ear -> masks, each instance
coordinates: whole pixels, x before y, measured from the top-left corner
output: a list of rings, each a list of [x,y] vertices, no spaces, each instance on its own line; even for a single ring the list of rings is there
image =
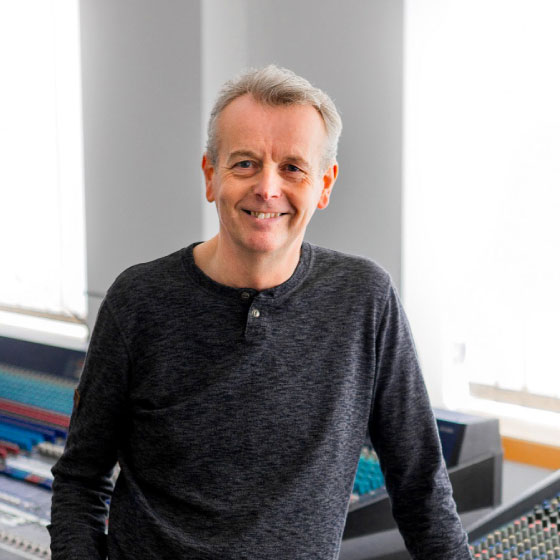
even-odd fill
[[[211,163],[206,153],[205,153],[202,158],[201,166],[204,174],[206,189],[206,197],[209,202],[214,202],[215,198],[213,189],[212,180],[214,172],[214,168]]]
[[[331,192],[338,175],[338,165],[336,160],[327,170],[324,174],[322,179],[323,183],[323,187],[321,195],[317,206],[319,209],[323,209],[327,207],[329,203]]]

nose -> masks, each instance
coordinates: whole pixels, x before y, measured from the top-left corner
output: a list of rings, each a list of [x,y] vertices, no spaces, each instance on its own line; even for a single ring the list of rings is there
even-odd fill
[[[262,199],[266,201],[271,199],[280,197],[282,192],[281,185],[281,178],[273,166],[263,166],[262,170],[257,176],[257,181],[253,189],[255,194]]]

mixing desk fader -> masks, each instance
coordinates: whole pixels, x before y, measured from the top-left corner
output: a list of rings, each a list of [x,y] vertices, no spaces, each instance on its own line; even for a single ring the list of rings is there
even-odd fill
[[[85,356],[84,352],[25,341],[0,337],[0,560],[33,560],[50,558],[50,538],[46,527],[50,521],[52,475],[50,469],[62,452],[66,437],[73,401],[73,394]]]
[[[500,508],[472,526],[468,530],[473,558],[477,560],[560,560],[560,471],[558,471],[527,492],[513,503]]]

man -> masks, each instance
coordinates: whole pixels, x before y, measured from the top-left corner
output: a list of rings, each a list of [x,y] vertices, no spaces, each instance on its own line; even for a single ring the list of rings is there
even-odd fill
[[[208,147],[202,161],[208,201],[216,203],[220,224],[217,236],[152,262],[136,265],[123,272],[110,288],[101,306],[78,389],[65,453],[53,469],[55,477],[51,527],[53,559],[111,559],[174,559],[329,560],[338,558],[348,504],[360,451],[368,428],[383,469],[396,520],[414,559],[466,560],[470,555],[451,495],[435,425],[404,313],[387,273],[371,261],[316,247],[302,241],[313,212],[326,207],[337,176],[336,149],[342,123],[330,98],[290,71],[271,66],[246,74],[224,86],[210,119]],[[111,494],[110,473],[117,459],[121,469],[111,499],[109,526],[105,537],[106,501]]]

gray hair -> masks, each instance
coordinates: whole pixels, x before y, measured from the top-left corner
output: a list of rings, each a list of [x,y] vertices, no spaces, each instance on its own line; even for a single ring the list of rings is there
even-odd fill
[[[225,83],[219,93],[211,113],[208,125],[208,138],[206,150],[206,155],[213,166],[217,165],[218,155],[218,140],[217,121],[219,116],[226,106],[239,97],[246,94],[251,94],[255,100],[265,105],[275,106],[286,105],[309,105],[315,108],[323,119],[327,133],[327,145],[324,156],[323,164],[326,169],[336,159],[338,142],[342,128],[342,122],[339,114],[333,102],[328,95],[321,90],[313,86],[305,79],[286,69],[271,64],[261,69],[252,69]]]

